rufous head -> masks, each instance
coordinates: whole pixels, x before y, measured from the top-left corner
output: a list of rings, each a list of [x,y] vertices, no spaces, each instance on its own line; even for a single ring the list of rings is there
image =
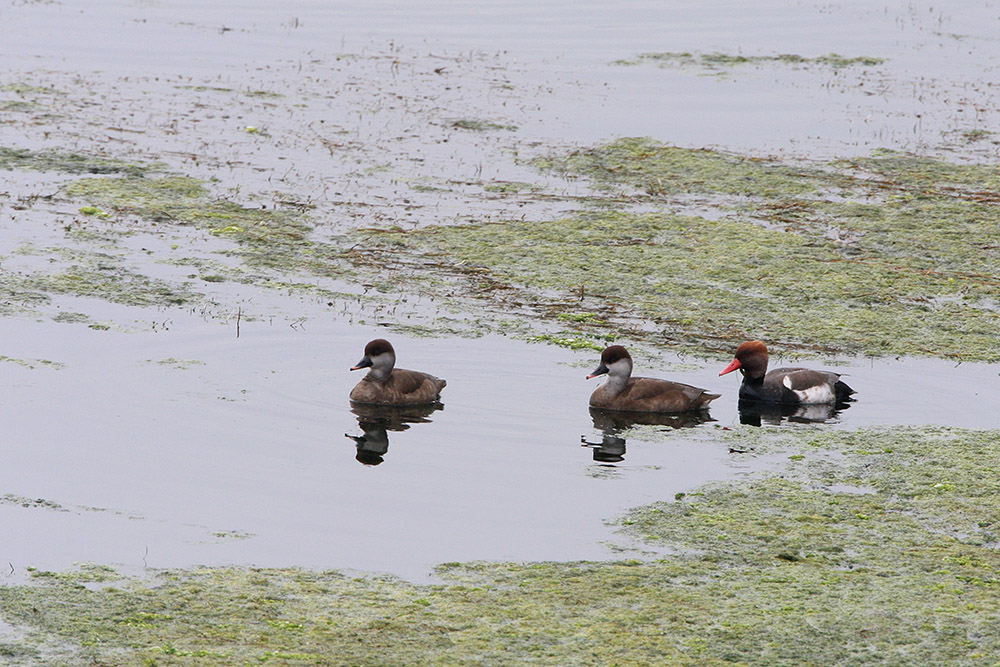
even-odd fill
[[[719,374],[720,376],[739,369],[746,376],[753,378],[762,377],[766,372],[769,358],[766,345],[761,341],[755,340],[742,343],[736,351],[734,360],[723,370]]]

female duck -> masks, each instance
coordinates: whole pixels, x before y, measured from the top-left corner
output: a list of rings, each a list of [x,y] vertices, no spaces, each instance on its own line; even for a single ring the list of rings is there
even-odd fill
[[[633,363],[628,351],[621,345],[608,346],[602,353],[600,365],[586,379],[607,374],[609,379],[593,392],[590,399],[590,407],[616,411],[674,413],[707,409],[708,403],[721,396],[693,386],[665,380],[641,377],[631,378]]]
[[[767,372],[769,358],[766,346],[762,341],[743,342],[737,349],[734,360],[721,372],[720,376],[738,369],[744,374],[739,394],[740,399],[774,403],[795,404],[839,404],[848,400],[855,391],[841,380],[837,373],[799,368],[779,368]]]
[[[389,405],[408,405],[434,403],[439,399],[441,390],[446,386],[446,381],[422,372],[395,368],[395,353],[391,344],[383,339],[375,339],[366,345],[363,358],[351,369],[372,368],[369,372],[355,387],[350,394],[350,401],[358,403]]]

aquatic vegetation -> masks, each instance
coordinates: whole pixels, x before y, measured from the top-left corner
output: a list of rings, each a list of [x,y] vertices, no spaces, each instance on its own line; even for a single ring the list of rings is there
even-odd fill
[[[516,194],[524,192],[534,192],[541,188],[534,184],[524,182],[512,181],[493,181],[483,185],[484,191],[489,192],[507,194]]]
[[[719,52],[705,53],[675,52],[653,52],[640,54],[634,58],[615,61],[615,65],[636,65],[644,63],[655,63],[663,66],[686,67],[695,67],[712,70],[735,67],[748,64],[757,65],[777,64],[803,66],[818,65],[838,69],[855,66],[875,66],[885,63],[885,58],[866,56],[848,57],[834,53],[810,58],[794,54],[782,54],[767,56],[760,55],[752,56]]]
[[[198,226],[215,235],[233,240],[242,248],[234,252],[251,264],[281,268],[292,268],[303,263],[314,246],[308,239],[312,228],[298,211],[281,208],[266,209],[246,207],[231,201],[212,197],[202,181],[189,177],[172,175],[152,178],[83,178],[64,185],[67,195],[106,206],[113,214],[134,216],[151,222]]]
[[[0,86],[0,91],[13,93],[21,96],[30,95],[56,95],[58,96],[65,95],[65,93],[54,88],[31,85],[23,82],[14,82]]]
[[[452,122],[451,126],[455,128],[460,129],[482,132],[499,130],[514,131],[518,129],[516,125],[493,122],[493,121],[474,119],[460,119]]]
[[[55,322],[70,324],[89,323],[91,322],[91,317],[83,313],[62,311],[53,316],[52,319]]]
[[[27,113],[35,111],[41,108],[37,103],[20,100],[4,100],[0,102],[0,111],[7,113]]]
[[[562,334],[564,335],[541,334],[527,338],[531,342],[543,342],[574,350],[582,350],[586,349],[598,351],[603,350],[606,345],[601,343],[596,343],[586,338],[570,335]]]
[[[124,174],[135,177],[143,175],[149,170],[149,166],[134,164],[115,159],[55,149],[36,151],[0,146],[0,168],[5,170],[18,169],[79,174],[87,173],[96,174]]]
[[[64,192],[84,204],[78,209],[89,218],[134,218],[161,225],[195,226],[236,245],[219,251],[240,258],[255,274],[218,265],[199,274],[204,282],[236,281],[264,286],[297,285],[316,293],[330,288],[288,276],[352,279],[390,297],[405,289],[444,299],[450,309],[499,312],[532,322],[534,340],[599,349],[602,340],[620,338],[670,344],[700,355],[728,352],[734,341],[760,337],[781,351],[810,350],[871,354],[930,354],[968,359],[996,360],[997,352],[1000,252],[986,240],[999,223],[994,203],[1000,180],[997,169],[890,152],[824,165],[804,165],[701,149],[685,149],[646,139],[629,138],[536,159],[535,167],[592,185],[591,208],[556,220],[358,230],[349,236],[317,240],[307,215],[296,207],[255,208],[212,196],[203,181],[179,175],[81,178],[63,185]],[[77,266],[67,273],[17,280],[20,294],[73,293],[140,305],[183,303],[197,297],[187,286],[87,269]],[[573,322],[577,331],[553,331],[545,321],[555,325]],[[717,215],[682,214],[711,207]],[[579,311],[592,313],[593,319],[572,320]],[[643,212],[632,212],[622,201],[641,205]],[[31,164],[40,154],[18,153]],[[481,321],[474,330],[498,330]]]
[[[440,585],[417,585],[389,577],[352,577],[338,572],[285,569],[228,568],[160,571],[148,579],[131,578],[94,564],[69,572],[33,571],[29,584],[6,586],[0,600],[0,616],[19,632],[0,647],[26,664],[50,663],[54,653],[63,664],[222,664],[270,662],[285,664],[420,664],[518,663],[602,665],[677,664],[993,664],[1000,649],[998,518],[1000,514],[999,433],[931,427],[842,432],[811,429],[704,431],[700,437],[763,453],[792,455],[783,469],[697,489],[676,499],[633,510],[622,521],[622,529],[675,552],[651,561],[551,563],[448,563],[439,567]]]
[[[708,199],[721,217],[597,209],[547,221],[520,220],[387,231],[363,230],[365,253],[412,257],[410,279],[420,281],[424,271],[461,277],[467,296],[496,309],[528,304],[533,313],[557,320],[581,309],[592,311],[612,336],[664,343],[701,355],[729,351],[733,342],[760,337],[781,351],[820,350],[843,353],[933,355],[982,360],[1000,359],[995,342],[1000,335],[1000,249],[989,241],[1000,222],[995,202],[1000,171],[988,165],[962,165],[884,151],[869,157],[809,168],[706,150],[681,149],[646,139],[622,139],[603,146],[538,160],[538,167],[589,180],[604,191],[635,190],[648,196],[641,203],[663,210],[683,209],[692,193]]]
[[[582,323],[603,324],[603,320],[595,313],[586,312],[578,313],[564,312],[556,314],[557,319],[567,322]]]
[[[97,216],[103,218],[109,217],[109,214],[103,211],[99,208],[94,206],[84,206],[79,208],[79,212],[84,215],[92,216]]]
[[[67,512],[71,511],[64,506],[56,502],[42,498],[29,498],[14,494],[8,493],[0,496],[0,503],[14,505],[26,508],[37,508],[46,509],[59,512]]]
[[[40,367],[45,367],[57,370],[63,369],[66,365],[61,362],[57,362],[44,359],[25,359],[13,358],[6,355],[0,355],[0,362],[5,363],[12,363],[26,368],[33,369]]]
[[[206,363],[200,360],[178,359],[172,357],[158,360],[147,360],[147,363],[152,363],[180,370],[184,370],[203,365]]]
[[[191,290],[187,286],[149,277],[130,269],[117,262],[105,260],[94,265],[73,264],[58,272],[49,274],[39,272],[24,276],[23,283],[27,289],[46,294],[62,294],[98,298],[121,304],[142,307],[148,306],[181,305],[199,301],[202,295]]]
[[[971,129],[959,133],[963,141],[967,143],[972,143],[990,139],[995,136],[995,132],[982,129]]]
[[[203,85],[176,85],[176,89],[191,90],[197,92],[226,92],[224,93],[236,92],[233,88]]]
[[[633,190],[655,196],[669,196],[687,193],[736,197],[816,196],[838,183],[830,172],[802,164],[788,164],[775,159],[758,158],[708,149],[692,149],[669,145],[649,138],[639,137],[618,139],[602,145],[539,157],[532,162],[536,168],[557,173],[569,178],[587,178],[594,186],[605,189],[626,186]]]

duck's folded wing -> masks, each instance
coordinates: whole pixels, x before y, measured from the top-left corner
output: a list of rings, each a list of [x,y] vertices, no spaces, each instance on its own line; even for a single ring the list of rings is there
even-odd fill
[[[644,409],[668,411],[681,411],[699,407],[711,400],[717,396],[708,394],[705,390],[693,386],[666,380],[639,377],[631,380],[620,396],[621,400],[641,404]]]
[[[402,369],[394,369],[387,387],[394,393],[401,397],[408,397],[418,395],[423,400],[433,400],[444,386],[444,381],[429,374],[421,372]]]
[[[833,372],[804,369],[776,369],[774,374],[780,374],[782,386],[794,392],[802,403],[830,403],[835,401],[836,396],[834,387],[840,376]]]

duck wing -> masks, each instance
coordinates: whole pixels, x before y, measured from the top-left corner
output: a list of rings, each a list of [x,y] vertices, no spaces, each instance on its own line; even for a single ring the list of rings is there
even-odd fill
[[[721,396],[709,393],[703,389],[689,385],[661,379],[638,377],[630,379],[625,388],[617,397],[617,403],[627,410],[659,412],[680,412],[705,408],[709,402]]]
[[[840,400],[837,387],[838,383],[853,393],[848,386],[838,381],[841,375],[827,371],[821,371],[799,368],[778,368],[768,373],[764,383],[777,389],[779,386],[794,396],[794,401],[804,404],[823,404],[834,403]]]
[[[386,386],[387,392],[399,398],[393,402],[413,403],[420,403],[436,401],[445,385],[445,381],[426,373],[403,369],[393,369]]]

